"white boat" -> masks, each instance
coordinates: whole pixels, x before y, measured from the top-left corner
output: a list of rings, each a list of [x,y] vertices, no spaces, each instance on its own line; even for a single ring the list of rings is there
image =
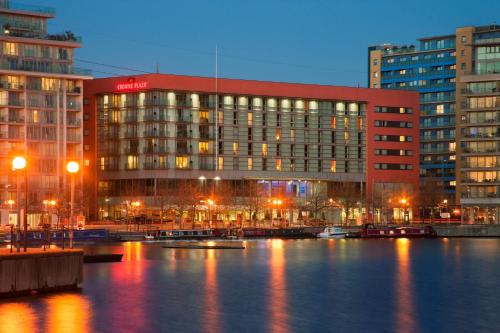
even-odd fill
[[[343,231],[343,229],[339,227],[326,227],[323,232],[320,233],[316,236],[319,238],[345,238],[347,232]]]

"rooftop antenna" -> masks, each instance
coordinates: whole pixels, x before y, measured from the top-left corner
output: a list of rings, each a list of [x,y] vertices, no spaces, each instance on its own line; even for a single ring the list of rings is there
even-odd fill
[[[159,74],[160,72],[160,66],[158,62],[156,65],[156,73]]]

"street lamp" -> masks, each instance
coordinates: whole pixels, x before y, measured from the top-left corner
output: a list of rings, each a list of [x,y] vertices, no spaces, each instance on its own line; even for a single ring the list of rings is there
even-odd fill
[[[28,190],[27,167],[27,162],[25,157],[21,156],[16,156],[12,161],[12,167],[16,174],[16,184],[17,206],[18,211],[17,222],[17,252],[20,252],[20,240],[21,218],[20,190],[19,172],[24,171],[25,185],[25,198],[24,221],[24,251],[27,252],[27,220],[28,198]]]
[[[400,202],[403,204],[403,212],[404,222],[405,224],[409,223],[409,214],[408,210],[409,202],[406,198],[402,198]]]
[[[70,248],[73,248],[74,230],[74,202],[75,180],[75,175],[79,170],[79,166],[78,162],[74,161],[69,161],[67,164],[67,170],[71,177],[71,183],[70,216]]]
[[[211,228],[213,223],[212,219],[212,215],[211,210],[214,205],[215,205],[215,201],[211,199],[208,199],[207,201],[209,209],[209,228]]]

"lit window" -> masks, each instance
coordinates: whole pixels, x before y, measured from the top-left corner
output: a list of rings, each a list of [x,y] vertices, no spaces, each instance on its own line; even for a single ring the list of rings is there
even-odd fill
[[[137,169],[138,157],[133,155],[129,155],[127,158],[127,169]]]
[[[349,132],[344,132],[344,138],[346,142],[349,140]]]
[[[224,158],[222,157],[218,157],[218,170],[223,170],[224,166]]]
[[[247,115],[247,120],[248,126],[252,126],[253,122],[253,113],[249,112]]]
[[[277,171],[281,171],[281,159],[277,159],[276,162],[276,169]]]
[[[177,156],[176,159],[176,168],[180,169],[184,169],[188,168],[188,158],[184,156]]]
[[[405,142],[405,136],[400,136],[399,139],[400,142]]]
[[[440,104],[436,106],[436,114],[444,114],[444,105],[442,104]]]
[[[253,168],[253,160],[252,158],[248,158],[247,161],[247,168],[250,172]]]
[[[262,145],[262,154],[265,158],[267,156],[268,148],[267,150],[267,145],[268,144],[264,143]]]
[[[280,140],[281,134],[280,135],[280,130],[278,127],[276,130],[276,140]]]
[[[238,154],[238,144],[239,143],[235,142],[233,144],[233,154],[236,155]]]
[[[199,153],[204,154],[208,153],[208,142],[206,142],[200,141],[199,144]]]
[[[332,173],[336,172],[336,162],[337,161],[333,160],[331,162],[331,171]]]
[[[454,152],[456,149],[456,144],[455,142],[451,142],[450,144],[449,142],[449,150],[450,152]]]

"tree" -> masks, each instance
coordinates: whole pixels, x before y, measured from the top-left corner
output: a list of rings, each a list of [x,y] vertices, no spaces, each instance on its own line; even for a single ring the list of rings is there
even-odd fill
[[[353,209],[359,201],[360,197],[359,184],[352,182],[344,182],[340,183],[335,183],[333,190],[333,201],[337,203],[342,207],[345,212],[345,224],[348,225],[350,219],[351,213]]]
[[[247,183],[245,190],[246,190],[244,195],[241,199],[242,205],[245,207],[251,222],[254,227],[256,226],[257,218],[258,214],[263,210],[266,204],[265,195],[265,190],[255,181],[251,181]]]

